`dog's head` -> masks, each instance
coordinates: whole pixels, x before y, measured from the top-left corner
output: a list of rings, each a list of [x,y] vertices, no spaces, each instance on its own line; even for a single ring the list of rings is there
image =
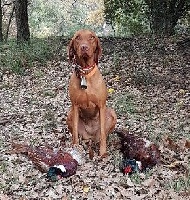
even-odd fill
[[[89,30],[80,30],[75,33],[68,46],[68,53],[70,62],[75,63],[82,66],[82,67],[86,65],[86,66],[93,65],[93,63],[94,63],[98,64],[98,60],[102,53],[102,51],[99,38],[95,35],[95,33]]]

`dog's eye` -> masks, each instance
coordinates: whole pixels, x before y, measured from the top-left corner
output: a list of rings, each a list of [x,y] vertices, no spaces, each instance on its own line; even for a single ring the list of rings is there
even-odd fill
[[[79,35],[77,36],[76,37],[76,38],[74,39],[79,40],[81,39]]]
[[[95,36],[90,36],[90,40],[94,40],[95,38]]]

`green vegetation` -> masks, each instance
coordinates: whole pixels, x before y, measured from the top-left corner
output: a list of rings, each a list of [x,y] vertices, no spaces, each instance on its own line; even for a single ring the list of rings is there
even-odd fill
[[[36,38],[32,39],[30,44],[24,43],[26,44],[18,45],[15,40],[11,40],[1,45],[0,56],[0,67],[1,71],[11,71],[18,74],[23,74],[27,68],[29,68],[33,66],[35,66],[36,63],[45,64],[47,60],[51,58],[53,54],[54,49],[52,49],[49,41],[45,39],[34,39]]]
[[[87,28],[96,29],[97,31],[101,29],[103,22],[103,0],[95,1],[91,0],[83,1],[82,0],[76,1],[68,0],[70,1],[62,1],[58,0],[54,1],[48,0],[33,0],[29,7],[29,22],[31,29],[32,35],[40,37],[56,35],[62,35],[66,36],[71,35],[77,30],[81,28]]]
[[[144,1],[142,0],[126,1],[108,0],[104,0],[105,6],[105,17],[108,23],[110,23],[114,29],[115,35],[120,36],[128,36],[132,34],[137,35],[150,31],[150,27],[146,13],[147,13],[147,6],[146,6]]]
[[[152,1],[142,0],[131,0],[127,1],[123,0],[104,0],[105,8],[105,17],[107,22],[111,24],[114,30],[116,35],[125,36],[133,34],[138,35],[149,32],[153,33],[157,35],[173,35],[175,32],[175,28],[180,21],[187,15],[186,19],[188,19],[190,4],[188,0],[172,1],[167,0],[163,1],[157,0]],[[185,22],[182,23],[185,24]]]
[[[188,190],[190,187],[190,177],[184,178],[185,177],[181,177],[179,178],[174,181],[173,180],[168,183],[170,184],[166,185],[167,190],[168,189],[172,189],[177,192],[179,192],[183,190]]]
[[[116,110],[116,112],[121,114],[122,116],[122,114],[131,113],[129,114],[135,113],[136,109],[134,103],[134,99],[135,97],[130,94],[128,94],[124,93],[126,94],[121,94],[115,99],[115,103],[114,106]]]
[[[176,32],[184,33],[189,31],[190,18],[189,7],[190,9],[190,4],[188,0],[172,1],[167,0],[163,2],[158,0],[154,1],[140,0],[131,0],[127,1],[123,0],[100,0],[96,1],[92,0],[84,0],[86,1],[79,0],[75,1],[73,0],[65,1],[57,0],[53,1],[49,0],[30,0],[28,6],[28,19],[30,30],[30,35],[33,37],[62,36],[71,36],[77,29],[86,28],[93,29],[97,34],[105,36],[112,35],[120,37],[124,37],[134,35],[139,35],[147,33],[154,33],[156,34],[162,32],[167,34],[171,31],[172,35]],[[2,1],[2,22],[0,34],[6,38],[7,34],[11,37],[16,35],[14,13],[14,4],[10,3],[9,5]],[[1,18],[0,23],[1,25]]]

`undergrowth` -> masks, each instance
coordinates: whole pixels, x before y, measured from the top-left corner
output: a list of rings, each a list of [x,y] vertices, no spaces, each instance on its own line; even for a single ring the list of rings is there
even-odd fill
[[[124,93],[125,94],[120,95],[116,98],[114,106],[117,113],[118,113],[122,114],[120,115],[128,113],[132,114],[136,112],[135,106],[134,103],[134,97],[133,95]]]
[[[177,192],[184,191],[188,191],[190,187],[190,178],[189,176],[187,177],[181,177],[175,180],[169,181],[169,182],[165,187],[168,189],[172,189]]]
[[[52,40],[44,39],[40,39],[32,38],[30,44],[26,43],[21,44],[23,45],[18,45],[16,41],[14,40],[10,40],[6,43],[2,43],[1,45],[0,52],[0,70],[4,72],[6,71],[10,71],[17,74],[24,74],[24,73],[26,69],[34,66],[37,64],[41,64],[43,65],[47,63],[45,62],[53,57],[53,53],[55,50],[56,45],[51,45]],[[54,48],[51,47],[54,46]]]

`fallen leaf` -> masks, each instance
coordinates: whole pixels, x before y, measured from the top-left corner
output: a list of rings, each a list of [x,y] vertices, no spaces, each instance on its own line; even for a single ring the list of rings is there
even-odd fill
[[[115,81],[119,81],[120,80],[120,76],[117,75],[117,76],[112,79]]]
[[[91,188],[87,185],[84,185],[83,188],[83,192],[88,193],[90,189]]]
[[[0,195],[0,199],[3,200],[10,200],[10,199],[7,195],[1,194]]]
[[[127,184],[129,187],[133,187],[134,185],[134,184],[128,176],[127,180]]]
[[[187,163],[183,161],[174,161],[176,162],[172,162],[172,163],[168,165],[163,165],[166,167],[171,168],[175,168],[179,166],[180,165],[184,166],[185,168]]]
[[[150,179],[146,179],[143,183],[142,181],[142,185],[147,186],[145,187],[150,187],[154,186],[155,182],[156,181],[152,178],[148,178]]]
[[[185,94],[185,90],[184,89],[180,89],[179,92],[181,94]]]
[[[190,149],[190,140],[186,140],[185,143],[185,147],[189,149]]]
[[[113,88],[109,88],[108,91],[109,94],[112,94],[115,90]]]
[[[164,142],[166,147],[174,151],[178,150],[179,149],[179,145],[174,142],[171,138],[167,136],[168,137],[166,137]]]

